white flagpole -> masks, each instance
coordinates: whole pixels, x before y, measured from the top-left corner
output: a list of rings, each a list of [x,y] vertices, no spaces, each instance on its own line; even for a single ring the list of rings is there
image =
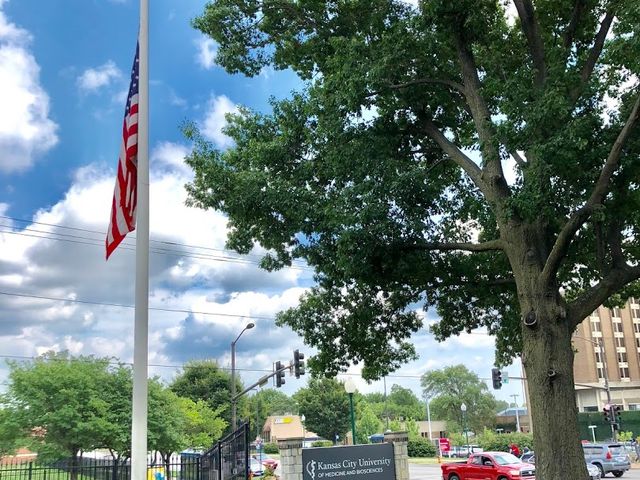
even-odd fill
[[[148,127],[149,121],[148,108],[148,0],[140,0],[139,55],[138,153],[137,162],[137,212],[135,308],[133,386],[132,417],[131,480],[147,480],[147,407],[148,389],[148,302],[149,280],[149,172],[148,149]]]

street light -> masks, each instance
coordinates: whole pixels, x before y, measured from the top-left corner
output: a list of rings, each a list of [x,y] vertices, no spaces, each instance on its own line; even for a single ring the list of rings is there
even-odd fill
[[[353,400],[353,394],[356,390],[356,386],[350,376],[344,383],[345,392],[349,394],[350,404],[351,421],[352,439],[352,444],[355,445],[356,443],[356,437],[355,422]]]
[[[430,441],[432,441],[432,428],[430,414],[430,398],[431,397],[427,396],[425,397],[426,401],[427,418],[428,426],[428,436]]]
[[[463,429],[465,434],[468,454],[469,453],[470,455],[470,448],[468,436],[468,431],[466,427],[466,415],[467,407],[465,403],[462,403],[460,407],[461,408],[463,423]]]
[[[236,393],[236,381],[235,362],[235,358],[236,344],[239,339],[245,331],[254,328],[255,324],[253,322],[249,322],[244,328],[237,337],[231,344],[231,393],[232,415],[232,431],[235,432],[237,425],[236,414],[237,400],[235,399]]]

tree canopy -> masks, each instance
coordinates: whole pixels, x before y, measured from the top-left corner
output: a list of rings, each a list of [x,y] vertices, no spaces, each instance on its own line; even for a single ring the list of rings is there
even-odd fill
[[[341,440],[350,429],[350,410],[349,399],[342,383],[330,378],[310,378],[307,387],[298,390],[293,396],[299,407],[299,414],[305,416],[305,426],[307,430],[315,432],[321,437],[334,442],[337,434]]]
[[[448,430],[454,430],[455,426],[462,427],[464,422],[471,431],[479,434],[486,428],[494,428],[496,421],[496,399],[489,391],[487,385],[473,372],[463,365],[459,364],[441,369],[427,372],[421,378],[424,396],[430,398],[430,408],[433,419],[447,420],[447,426]],[[461,407],[463,403],[467,406],[467,411],[463,422]]]
[[[187,161],[196,174],[188,189],[190,204],[227,212],[231,229],[227,245],[245,253],[257,242],[269,251],[262,263],[265,268],[279,268],[303,257],[316,270],[316,284],[295,307],[279,315],[278,322],[289,326],[319,351],[308,363],[317,372],[335,374],[358,362],[368,380],[384,375],[417,356],[409,337],[423,326],[415,306],[435,307],[441,319],[432,329],[440,340],[481,326],[496,336],[497,363],[504,364],[521,354],[529,383],[540,478],[558,478],[584,470],[575,414],[571,336],[576,326],[602,302],[616,302],[637,291],[640,274],[640,141],[637,124],[640,113],[640,13],[635,2],[619,0],[460,0],[422,0],[415,6],[400,0],[212,0],[192,24],[219,44],[216,61],[229,72],[255,76],[265,67],[293,70],[303,82],[300,90],[284,100],[273,101],[271,113],[244,110],[231,117],[227,131],[236,145],[225,152],[216,151],[191,125],[184,130],[196,145]],[[568,459],[560,465],[547,460],[560,446]]]

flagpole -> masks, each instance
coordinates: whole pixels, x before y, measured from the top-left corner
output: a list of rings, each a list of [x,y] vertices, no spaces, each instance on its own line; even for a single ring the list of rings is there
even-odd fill
[[[140,0],[139,55],[139,87],[137,181],[136,259],[135,303],[134,349],[132,418],[131,473],[132,480],[146,480],[147,461],[148,357],[148,302],[149,280],[149,181],[148,136],[149,113],[148,104],[148,0]]]

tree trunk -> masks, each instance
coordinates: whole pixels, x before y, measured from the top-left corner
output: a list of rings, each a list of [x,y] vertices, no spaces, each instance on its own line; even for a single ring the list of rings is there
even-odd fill
[[[574,356],[572,337],[574,329],[567,318],[565,301],[557,287],[540,284],[540,275],[548,254],[546,248],[545,225],[514,225],[504,231],[512,248],[507,252],[515,276],[521,310],[523,347],[522,360],[526,375],[529,392],[529,412],[536,456],[536,480],[580,480],[588,478],[583,450],[580,442],[573,370]]]

